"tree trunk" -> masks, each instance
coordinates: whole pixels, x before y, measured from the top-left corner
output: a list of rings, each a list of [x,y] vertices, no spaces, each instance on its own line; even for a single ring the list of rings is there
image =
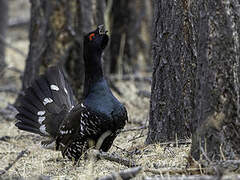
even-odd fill
[[[111,36],[110,47],[110,54],[108,59],[110,68],[110,73],[129,73],[136,72],[139,68],[140,60],[143,59],[148,60],[149,50],[148,45],[150,41],[150,35],[148,30],[149,26],[146,26],[146,13],[150,14],[151,6],[149,7],[150,2],[141,1],[133,0],[129,1],[109,0],[108,3],[112,2],[112,5],[110,15]]]
[[[2,73],[6,65],[5,60],[5,45],[4,41],[6,40],[6,33],[8,25],[8,0],[0,0],[0,74]]]
[[[192,144],[191,155],[197,160],[199,159],[204,151],[208,158],[212,160],[229,159],[240,158],[240,129],[239,102],[240,98],[239,93],[239,37],[240,31],[239,2],[235,0],[232,0],[224,2],[220,1],[202,0],[193,0],[190,7],[193,17],[195,17],[193,25],[194,29],[197,29],[195,36],[197,43],[197,57],[196,93],[195,102],[194,121],[198,127],[192,138]]]
[[[30,47],[23,78],[23,90],[30,86],[31,83],[39,74],[44,73],[47,67],[58,64],[62,64],[65,68],[69,79],[72,85],[74,91],[77,98],[81,98],[82,88],[84,77],[84,64],[82,56],[83,52],[82,46],[83,42],[83,35],[93,29],[93,5],[91,0],[87,1],[81,0],[60,0],[56,1],[40,0],[31,0],[31,13],[30,42]]]
[[[189,137],[191,128],[190,123],[193,113],[194,91],[194,74],[196,59],[194,52],[195,46],[193,42],[191,24],[188,17],[187,6],[187,1],[177,1],[171,0],[167,1],[163,0],[154,0],[153,32],[153,40],[152,44],[153,52],[153,70],[152,87],[150,105],[150,110],[149,129],[146,143],[170,141]]]

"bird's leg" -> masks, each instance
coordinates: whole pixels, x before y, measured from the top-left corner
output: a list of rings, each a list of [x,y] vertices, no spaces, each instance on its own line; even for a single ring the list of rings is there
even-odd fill
[[[52,138],[51,139],[43,141],[41,141],[41,147],[45,149],[56,150],[56,141],[55,143],[56,139]]]
[[[99,137],[99,138],[96,144],[95,150],[96,148],[98,151],[101,147],[104,141],[108,136],[112,134],[113,133],[109,130],[105,132]]]

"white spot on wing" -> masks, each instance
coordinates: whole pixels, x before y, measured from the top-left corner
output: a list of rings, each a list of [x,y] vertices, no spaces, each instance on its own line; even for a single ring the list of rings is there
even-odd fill
[[[85,108],[86,106],[82,103],[81,102],[81,107]]]
[[[42,123],[46,118],[45,116],[41,116],[38,118],[38,121],[41,125]]]
[[[64,87],[64,90],[67,95],[68,95],[67,89]]]
[[[46,131],[46,126],[45,125],[41,125],[39,129],[40,129],[40,132],[46,135],[48,135],[48,133]]]
[[[41,116],[45,114],[45,111],[38,111],[37,115]]]
[[[51,91],[52,90],[59,91],[59,87],[53,84],[50,86]]]
[[[54,101],[50,98],[44,98],[43,103],[45,105],[49,103],[52,103]]]

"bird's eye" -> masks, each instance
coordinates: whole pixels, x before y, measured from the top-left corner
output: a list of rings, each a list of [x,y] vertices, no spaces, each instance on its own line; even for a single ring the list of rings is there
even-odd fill
[[[95,35],[96,34],[92,33],[89,35],[89,40],[92,41],[92,40]]]

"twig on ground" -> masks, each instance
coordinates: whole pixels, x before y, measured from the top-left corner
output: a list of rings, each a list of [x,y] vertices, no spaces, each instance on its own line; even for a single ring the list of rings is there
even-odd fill
[[[238,174],[240,164],[240,160],[230,160],[226,161],[223,161],[211,162],[211,164],[203,168],[199,167],[200,168],[185,168],[181,169],[177,168],[163,169],[150,169],[148,168],[144,169],[144,172],[149,172],[157,175],[170,174],[200,174],[202,173],[216,175],[217,172],[217,174],[218,179],[220,176],[221,178],[225,171],[226,172],[228,173],[233,172],[237,172]],[[216,171],[217,170],[219,171]]]
[[[98,180],[118,180],[116,179],[128,180],[132,178],[136,177],[136,175],[140,172],[142,168],[140,167],[134,167],[136,168],[131,168],[123,170],[117,173],[118,172],[115,172],[109,175],[99,178],[96,179]]]
[[[143,137],[146,135],[141,134],[138,136],[136,136],[131,139],[128,140],[128,142],[130,142]]]
[[[6,167],[5,166],[4,170],[0,171],[0,176],[6,173],[16,162],[24,156],[24,155],[29,153],[29,152],[26,148],[26,150],[21,151],[18,155],[15,160]]]
[[[10,86],[5,86],[0,88],[0,92],[4,92],[9,93],[18,94],[19,92],[17,89],[17,88]]]
[[[151,96],[151,92],[143,90],[139,90],[137,93],[138,96],[143,97],[150,98]]]
[[[89,154],[94,156],[94,157],[107,160],[121,164],[128,167],[135,167],[137,166],[136,163],[128,159],[120,157],[115,154],[110,154],[105,152],[101,152],[97,150],[91,150]]]
[[[137,121],[137,120],[132,119],[128,121],[128,124],[136,124],[141,126],[145,125],[145,122],[141,121]]]
[[[130,152],[125,149],[122,148],[114,144],[113,145],[113,146],[122,151],[128,154],[130,154]]]
[[[126,81],[131,81],[129,80],[141,82],[142,81],[146,82],[151,83],[151,78],[150,74],[148,75],[143,75],[145,76],[138,74],[126,74],[124,75],[112,75],[108,78],[111,79],[113,81],[117,81],[121,80]]]
[[[200,149],[202,153],[208,162],[211,163],[211,161],[201,146]]]
[[[195,168],[183,169],[175,168],[159,169],[151,169],[147,168],[143,170],[145,171],[143,172],[149,172],[157,175],[168,174],[184,174],[191,173],[191,174],[193,173],[200,174],[195,172],[199,172],[200,170],[199,168]]]
[[[174,145],[172,146],[181,145],[186,145],[191,144],[191,141],[181,140],[176,141],[178,142],[174,141],[172,141],[161,143],[157,143],[160,145]]]
[[[144,180],[217,180],[217,177],[216,176],[200,175],[195,175],[187,176],[183,175],[185,176],[167,176],[163,177],[159,176],[155,177],[144,177]],[[225,179],[238,179],[237,177],[233,178],[235,177],[230,177]]]
[[[136,131],[144,129],[145,129],[149,128],[146,126],[143,126],[139,127],[126,129],[124,129],[120,132],[127,132],[132,131]]]
[[[0,136],[0,141],[8,142],[11,138],[10,136],[2,136],[1,138]]]
[[[9,66],[7,66],[6,69],[20,74],[22,73],[22,71],[15,67]]]

